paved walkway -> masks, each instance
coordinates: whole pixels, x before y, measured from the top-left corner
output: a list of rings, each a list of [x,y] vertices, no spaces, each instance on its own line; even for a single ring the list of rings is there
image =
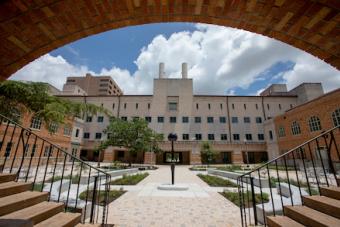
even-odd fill
[[[162,191],[157,190],[157,185],[171,182],[170,166],[160,166],[159,170],[151,171],[149,176],[118,199],[110,204],[109,210],[108,223],[114,223],[121,227],[125,226],[148,227],[154,226],[171,227],[229,227],[227,226],[235,227],[240,226],[240,213],[239,208],[216,192],[217,190],[208,186],[205,182],[201,181],[198,177],[185,166],[177,166],[175,182],[181,184],[187,184],[190,190],[182,192]]]

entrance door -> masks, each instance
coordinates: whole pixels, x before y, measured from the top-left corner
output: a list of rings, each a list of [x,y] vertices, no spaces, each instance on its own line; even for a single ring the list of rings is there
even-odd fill
[[[231,152],[224,152],[220,153],[222,154],[222,161],[224,164],[228,164],[232,163],[231,156]]]

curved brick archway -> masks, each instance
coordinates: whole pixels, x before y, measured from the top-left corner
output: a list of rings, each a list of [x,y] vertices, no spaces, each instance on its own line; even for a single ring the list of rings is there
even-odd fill
[[[246,30],[277,39],[315,55],[340,70],[340,0],[202,0],[3,0],[0,5],[0,80],[7,79],[10,75],[38,57],[75,40],[105,31],[132,25],[160,22],[199,22],[227,26]]]

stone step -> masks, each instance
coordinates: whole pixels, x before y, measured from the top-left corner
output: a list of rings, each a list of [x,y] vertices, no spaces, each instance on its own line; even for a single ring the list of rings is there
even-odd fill
[[[340,187],[332,186],[328,187],[320,187],[320,193],[321,195],[329,197],[335,199],[340,200]]]
[[[8,182],[10,181],[14,181],[16,178],[16,174],[2,173],[0,173],[0,183]]]
[[[45,220],[36,225],[33,226],[38,227],[73,227],[80,223],[81,219],[81,214],[79,213],[67,213],[61,212]]]
[[[47,200],[48,196],[48,192],[39,192],[28,191],[24,192],[8,196],[0,198],[0,216],[28,207]]]
[[[301,223],[306,226],[340,226],[340,219],[335,218],[331,216],[315,210],[306,206],[286,206],[285,205],[284,210],[285,215],[292,219]]]
[[[32,188],[32,183],[23,182],[19,182],[9,181],[11,182],[0,183],[0,197],[3,197],[19,193],[31,190]]]
[[[100,227],[103,225],[99,224],[79,224],[74,227]],[[105,225],[105,227],[109,227],[112,225]]]
[[[268,227],[303,227],[305,226],[301,224],[290,218],[286,216],[270,216],[268,217],[267,218],[267,223]]]
[[[0,217],[0,219],[16,219],[27,220],[31,220],[33,224],[36,224],[41,222],[63,211],[64,207],[64,203],[49,202],[45,201],[35,205],[16,211]]]
[[[324,196],[303,196],[303,204],[306,206],[337,218],[340,218],[340,200],[338,200]]]

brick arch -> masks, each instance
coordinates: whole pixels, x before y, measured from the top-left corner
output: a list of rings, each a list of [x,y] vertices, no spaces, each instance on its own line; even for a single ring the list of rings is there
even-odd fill
[[[245,30],[271,37],[303,50],[323,60],[340,70],[340,0],[334,0],[197,0],[2,0],[0,6],[0,80],[5,80],[13,73],[35,59],[57,48],[76,40],[95,34],[109,30],[128,26],[159,22],[199,22],[227,26]]]

